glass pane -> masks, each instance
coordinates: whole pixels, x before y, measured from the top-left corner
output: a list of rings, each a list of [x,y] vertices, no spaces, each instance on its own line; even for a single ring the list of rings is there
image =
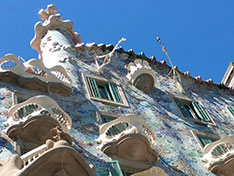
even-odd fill
[[[106,123],[116,119],[115,117],[105,116],[106,115],[101,115],[102,121],[104,123]]]
[[[21,155],[23,155],[27,153],[28,152],[30,151],[23,149],[21,149]]]
[[[100,94],[101,98],[109,100],[113,100],[112,99],[107,88],[105,87],[107,86],[98,85],[98,90]]]
[[[219,140],[218,139],[201,136],[198,136],[199,139],[203,146],[204,148],[207,144],[217,141],[215,140]]]
[[[17,98],[17,100],[18,104],[24,102],[25,100],[26,99]]]
[[[193,114],[194,114],[193,110],[192,109],[189,105],[184,105],[185,109],[187,113],[186,114],[187,116],[186,117],[190,118],[194,118]]]

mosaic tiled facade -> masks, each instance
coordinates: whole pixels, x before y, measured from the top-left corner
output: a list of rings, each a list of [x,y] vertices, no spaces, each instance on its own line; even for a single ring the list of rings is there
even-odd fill
[[[15,152],[14,147],[9,141],[4,131],[3,123],[7,121],[8,117],[8,111],[13,104],[13,96],[14,92],[19,92],[26,95],[46,95],[54,99],[59,105],[72,119],[72,127],[70,133],[73,141],[72,147],[76,149],[87,163],[95,167],[97,175],[105,175],[106,169],[106,163],[112,159],[98,149],[99,144],[95,141],[99,136],[99,129],[102,124],[97,117],[97,113],[104,113],[122,116],[130,114],[140,117],[145,123],[152,133],[155,138],[156,143],[154,149],[158,154],[158,160],[154,165],[161,168],[170,176],[201,176],[205,175],[210,176],[215,175],[204,167],[204,162],[202,162],[203,152],[191,131],[201,132],[218,136],[233,136],[234,118],[226,107],[233,105],[234,100],[233,91],[227,88],[214,84],[210,81],[204,81],[190,77],[189,74],[184,74],[179,72],[181,76],[181,80],[185,93],[179,90],[178,83],[171,76],[166,77],[171,68],[164,62],[159,62],[154,58],[148,58],[141,54],[135,54],[132,50],[128,51],[118,48],[114,53],[111,62],[103,68],[101,74],[98,70],[94,57],[98,55],[104,55],[109,53],[113,50],[113,45],[95,44],[96,43],[86,44],[80,43],[76,34],[71,31],[67,32],[65,26],[70,24],[59,24],[59,30],[56,28],[48,27],[54,19],[56,14],[46,18],[46,21],[37,25],[47,31],[42,34],[40,44],[36,39],[32,46],[39,51],[41,59],[46,67],[50,68],[57,65],[64,67],[72,81],[72,87],[73,91],[72,96],[68,97],[61,96],[57,94],[27,89],[8,83],[0,82],[0,127],[2,137],[0,141],[0,160],[8,160]],[[105,78],[113,81],[119,83],[128,103],[128,107],[115,105],[90,99],[82,74],[87,74]],[[126,76],[129,70],[125,67],[130,63],[137,59],[147,61],[157,77],[153,90],[148,92],[144,92],[135,87]],[[177,96],[186,98],[200,102],[215,122],[215,125],[195,123],[181,118],[181,115],[176,104],[172,97]],[[102,60],[97,61],[102,63]]]

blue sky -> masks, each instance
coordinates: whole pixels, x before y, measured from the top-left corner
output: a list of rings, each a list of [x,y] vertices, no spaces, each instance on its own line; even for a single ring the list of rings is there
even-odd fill
[[[182,72],[189,71],[192,76],[201,76],[203,80],[212,78],[216,84],[220,82],[230,62],[234,60],[234,0],[133,0],[120,0],[116,1],[104,0],[100,1],[94,0],[86,0],[52,1],[9,0],[1,2],[0,7],[1,35],[0,46],[0,58],[9,52],[22,57],[26,60],[39,57],[37,52],[30,48],[30,42],[34,35],[34,25],[39,19],[37,13],[42,8],[46,8],[47,4],[55,4],[58,9],[58,12],[62,14],[62,18],[72,20],[74,24],[74,31],[80,33],[83,43],[95,42],[115,45],[117,41],[123,37],[127,38],[127,41],[121,44],[125,50],[133,49],[135,53],[144,52],[147,57],[156,56],[158,61],[165,60],[169,63],[166,57],[155,39],[158,35],[167,48],[170,56],[173,62]]]

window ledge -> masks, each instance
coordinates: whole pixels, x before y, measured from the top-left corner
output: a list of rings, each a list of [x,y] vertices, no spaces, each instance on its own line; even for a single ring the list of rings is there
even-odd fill
[[[99,98],[91,97],[89,98],[92,100],[93,100],[101,102],[105,104],[106,104],[110,105],[108,104],[113,105],[126,107],[129,107],[129,104],[127,103],[119,103],[109,100]]]
[[[183,116],[184,117],[179,117],[182,119],[186,121],[190,121],[198,125],[210,125],[216,127],[217,126],[215,122],[211,123],[213,122],[205,122],[195,119],[193,119],[187,118]]]

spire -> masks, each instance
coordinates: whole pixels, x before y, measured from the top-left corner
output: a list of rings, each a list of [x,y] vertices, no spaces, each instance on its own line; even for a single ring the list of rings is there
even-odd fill
[[[160,45],[161,46],[163,51],[166,55],[167,56],[169,61],[171,65],[171,69],[166,77],[168,77],[172,72],[173,76],[173,79],[178,83],[179,89],[180,92],[184,92],[184,89],[182,84],[181,77],[178,71],[177,72],[178,68],[176,66],[175,68],[170,58],[166,48],[162,43],[159,37],[157,37],[156,40]]]

